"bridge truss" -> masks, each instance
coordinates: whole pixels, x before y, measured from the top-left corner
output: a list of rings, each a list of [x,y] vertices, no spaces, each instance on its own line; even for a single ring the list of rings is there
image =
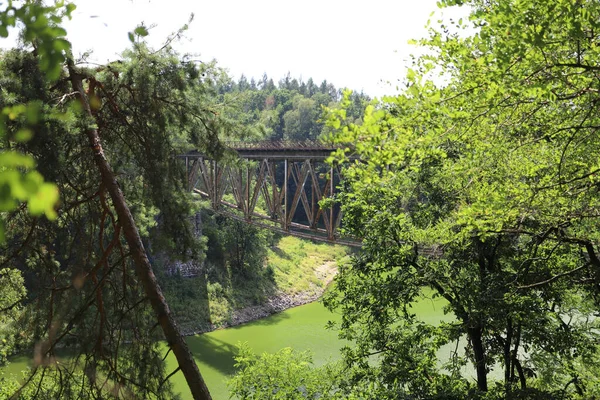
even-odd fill
[[[360,241],[340,238],[338,232],[342,215],[338,207],[334,206],[324,209],[318,204],[321,200],[331,198],[340,179],[340,168],[324,162],[336,148],[313,142],[279,142],[244,142],[228,143],[228,147],[236,157],[223,157],[218,161],[213,158],[194,151],[181,155],[185,160],[187,171],[187,183],[190,190],[209,200],[214,211],[252,224],[276,231],[301,237],[353,246],[360,246]],[[300,214],[302,221],[297,221]]]

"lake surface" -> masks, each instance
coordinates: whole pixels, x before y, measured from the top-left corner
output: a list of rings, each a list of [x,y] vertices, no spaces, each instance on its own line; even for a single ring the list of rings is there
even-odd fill
[[[202,374],[214,400],[229,399],[226,380],[235,373],[234,362],[237,343],[245,342],[258,354],[265,352],[274,353],[285,347],[291,347],[299,351],[310,350],[313,354],[314,364],[318,366],[330,361],[334,361],[340,358],[339,350],[346,342],[338,339],[337,332],[325,328],[326,322],[339,320],[340,316],[327,310],[319,301],[296,307],[257,321],[188,338],[188,342],[195,356]],[[413,306],[413,311],[423,320],[429,323],[437,323],[441,320],[453,319],[443,315],[442,308],[445,302],[440,298],[434,299],[425,298]],[[182,374],[178,373],[171,379],[177,391],[181,393],[183,399],[192,399]],[[176,367],[175,357],[170,355],[167,360],[170,371]]]
[[[343,342],[337,338],[337,332],[325,329],[326,323],[331,320],[338,320],[339,316],[330,312],[319,302],[302,305],[257,321],[188,338],[188,343],[197,360],[201,373],[206,381],[214,400],[229,399],[226,381],[235,371],[234,367],[237,343],[245,342],[258,354],[265,352],[273,353],[285,347],[291,347],[298,351],[312,350],[315,365],[321,365],[327,362],[339,359],[339,349],[343,346]],[[182,374],[178,373],[172,379],[177,391],[181,393],[183,399],[192,399]],[[174,356],[170,356],[167,360],[169,369],[173,369],[177,366]]]
[[[266,352],[273,353],[285,347],[291,347],[299,351],[310,350],[313,354],[313,360],[316,366],[340,359],[339,349],[346,343],[338,339],[337,332],[325,329],[326,322],[339,320],[340,316],[330,312],[319,302],[302,305],[254,322],[187,338],[188,343],[198,363],[201,372],[208,386],[214,400],[224,400],[229,398],[226,382],[229,377],[235,373],[234,362],[237,343],[247,342],[257,355]],[[425,298],[413,305],[412,310],[424,321],[431,323],[452,319],[452,316],[444,316],[442,310],[444,302],[441,298],[434,299]],[[183,399],[193,399],[182,374],[181,371],[170,379]],[[28,365],[30,357],[21,356],[13,360],[5,371],[16,375]],[[177,367],[175,358],[171,352],[167,359],[168,373]],[[449,357],[450,348],[441,350],[440,358]]]

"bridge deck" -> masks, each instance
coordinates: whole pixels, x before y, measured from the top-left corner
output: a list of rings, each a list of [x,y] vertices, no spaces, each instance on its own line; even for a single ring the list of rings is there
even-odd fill
[[[249,167],[222,166],[209,155],[194,151],[177,156],[186,160],[189,188],[195,193],[211,200],[213,210],[225,216],[267,229],[286,234],[313,240],[340,244],[355,247],[362,247],[361,238],[338,237],[337,232],[341,219],[341,212],[331,207],[323,211],[318,205],[319,201],[333,196],[335,185],[335,175],[339,180],[340,172],[339,167],[328,165],[329,175],[324,177],[314,168],[313,164],[322,164],[339,146],[312,141],[263,141],[261,142],[225,142],[226,149],[237,152],[240,158],[248,160],[258,160],[257,166]],[[438,258],[444,253],[441,246],[419,246],[415,248],[420,253],[432,258]],[[301,204],[309,221],[309,226],[292,221],[295,211]],[[254,211],[259,195],[264,200],[268,215]],[[227,187],[231,188],[235,203],[226,201],[223,196]],[[284,164],[284,174],[278,180],[275,173],[277,165]],[[204,184],[204,191],[196,187],[196,183]],[[288,187],[290,182],[294,185],[295,189]],[[319,228],[321,222],[326,229]],[[232,211],[226,211],[223,206],[227,207]]]
[[[277,141],[239,142],[225,142],[225,147],[236,152],[240,158],[255,160],[259,160],[269,159],[273,160],[296,159],[303,159],[324,160],[330,156],[332,152],[340,148],[340,146],[313,141],[289,141],[279,140]],[[211,158],[197,151],[192,151],[178,156],[184,158]]]

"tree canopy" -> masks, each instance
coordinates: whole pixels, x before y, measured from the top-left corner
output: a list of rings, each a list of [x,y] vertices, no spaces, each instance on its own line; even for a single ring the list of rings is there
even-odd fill
[[[21,387],[3,384],[2,395],[39,398],[116,396],[153,396],[166,399],[173,396],[158,339],[165,335],[196,398],[211,398],[176,325],[153,274],[145,247],[151,244],[154,251],[198,257],[197,244],[190,225],[191,200],[183,187],[183,171],[172,155],[192,147],[219,152],[218,133],[233,124],[224,117],[226,106],[216,104],[215,80],[223,73],[213,63],[200,65],[183,61],[167,44],[158,51],[149,49],[140,38],[148,33],[143,27],[132,32],[132,49],[118,62],[88,69],[75,64],[60,25],[63,6],[43,7],[31,2],[18,9],[10,4],[1,16],[11,19],[7,24],[15,25],[14,16],[24,24],[25,48],[6,51],[1,55],[0,76],[3,88],[0,101],[4,111],[1,150],[4,163],[0,172],[4,184],[2,218],[8,230],[1,254],[2,280],[11,289],[1,295],[3,323],[2,361],[15,350],[35,348],[33,368]],[[77,355],[69,362],[57,362],[57,356],[66,346]],[[23,167],[32,168],[37,160],[37,169],[23,175]],[[36,218],[43,212],[57,222]],[[18,205],[18,201],[28,200],[28,209]],[[74,7],[66,5],[67,15]]]
[[[332,111],[330,125],[339,127],[336,139],[352,145],[358,160],[349,162],[340,196],[346,232],[364,239],[363,249],[339,275],[337,293],[329,298],[329,305],[343,309],[342,336],[356,341],[357,347],[347,349],[346,358],[349,365],[360,367],[355,378],[373,380],[384,397],[397,398],[398,393],[426,398],[445,395],[474,396],[488,392],[498,396],[597,397],[599,276],[598,249],[598,181],[596,101],[600,9],[595,1],[494,1],[442,1],[440,6],[467,6],[468,17],[431,30],[430,37],[417,42],[429,50],[408,71],[405,94],[385,99],[379,105],[368,107],[362,125],[347,123],[343,111]],[[425,323],[412,313],[409,305],[428,291],[447,300],[446,311],[455,318],[453,322]],[[455,352],[447,366],[436,363],[440,347],[451,342],[466,350]],[[473,367],[476,386],[461,368],[466,362]],[[367,362],[372,354],[378,354],[375,367]],[[341,150],[335,160],[348,161]]]
[[[21,387],[2,381],[1,394],[26,398],[173,397],[157,338],[167,337],[197,397],[209,398],[154,277],[149,257],[162,252],[200,259],[202,246],[193,233],[190,217],[196,209],[182,185],[184,172],[172,155],[192,147],[220,156],[223,137],[311,140],[323,135],[345,145],[330,160],[343,165],[345,177],[335,200],[343,208],[345,233],[364,240],[362,249],[340,272],[335,289],[326,298],[327,305],[342,312],[340,335],[354,344],[344,349],[344,365],[325,370],[326,377],[309,367],[309,356],[285,351],[270,360],[243,352],[239,362],[246,372],[233,382],[237,394],[270,393],[264,382],[250,377],[277,364],[299,373],[277,391],[296,396],[402,398],[588,398],[600,397],[599,374],[600,239],[598,130],[600,3],[592,0],[441,0],[440,7],[463,7],[466,17],[431,28],[429,37],[415,42],[427,50],[408,71],[404,93],[369,105],[365,95],[345,93],[338,110],[339,91],[326,81],[319,85],[285,76],[277,85],[270,78],[230,80],[216,65],[187,62],[167,46],[153,51],[142,42],[147,30],[142,25],[131,32],[132,48],[117,62],[90,69],[73,59],[60,21],[71,14],[73,5],[42,6],[40,2],[11,3],[0,14],[0,36],[6,37],[8,27],[23,23],[26,48],[3,52],[0,62],[0,273],[0,333],[0,362],[19,349],[35,348],[34,366]],[[221,235],[232,266],[245,275],[247,263],[260,264],[265,238],[252,229],[238,237],[235,223]],[[411,306],[426,296],[442,297],[449,318],[439,321],[423,321]],[[64,347],[77,349],[74,363],[62,363],[56,360]],[[319,120],[322,106],[330,106],[327,124]],[[439,363],[440,352],[450,352],[449,362]]]
[[[262,128],[262,135],[258,137],[254,136],[248,139],[288,140],[293,141],[318,140],[327,134],[328,130],[322,119],[323,107],[334,106],[339,103],[341,90],[336,89],[334,85],[325,80],[318,86],[311,77],[305,82],[301,79],[292,78],[289,73],[276,84],[265,73],[259,82],[249,83],[243,74],[237,82],[229,77],[219,82],[219,91],[224,102],[237,104],[240,112],[236,116],[238,120],[250,123],[259,123]],[[356,122],[360,121],[363,112],[370,99],[365,93],[354,93],[351,95],[352,105],[347,110],[348,116]]]
[[[41,108],[39,102],[34,101],[26,103],[3,104],[0,116],[0,140],[4,143],[3,150],[0,154],[0,212],[14,211],[21,202],[25,203],[32,215],[44,215],[51,219],[57,218],[53,208],[58,198],[57,187],[50,183],[44,182],[43,176],[36,171],[34,158],[11,149],[10,142],[24,142],[32,138],[32,127],[38,123]],[[66,32],[60,25],[64,17],[69,19],[75,6],[71,3],[46,6],[39,2],[27,2],[16,5],[10,0],[6,7],[0,13],[0,38],[6,38],[9,34],[9,28],[19,25],[23,27],[22,36],[24,40],[34,45],[34,49],[38,57],[40,70],[45,73],[50,81],[57,79],[60,74],[65,57],[65,53],[70,50],[70,44],[65,38]],[[5,239],[5,217],[0,213],[0,245]],[[21,122],[21,128],[11,134],[7,130],[14,120]]]

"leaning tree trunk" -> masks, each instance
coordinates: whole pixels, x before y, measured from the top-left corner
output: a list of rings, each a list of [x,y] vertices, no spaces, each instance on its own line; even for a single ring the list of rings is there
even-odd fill
[[[176,357],[179,366],[195,399],[210,400],[211,396],[189,349],[176,324],[156,279],[134,220],[113,172],[104,154],[97,129],[89,127],[86,131],[93,153],[93,157],[101,175],[102,184],[107,188],[115,208],[133,259],[137,276],[143,284],[145,292],[148,297],[169,345]],[[93,117],[87,96],[83,88],[82,76],[76,72],[72,60],[68,58],[68,71],[73,88],[80,98],[84,112],[91,117]]]

